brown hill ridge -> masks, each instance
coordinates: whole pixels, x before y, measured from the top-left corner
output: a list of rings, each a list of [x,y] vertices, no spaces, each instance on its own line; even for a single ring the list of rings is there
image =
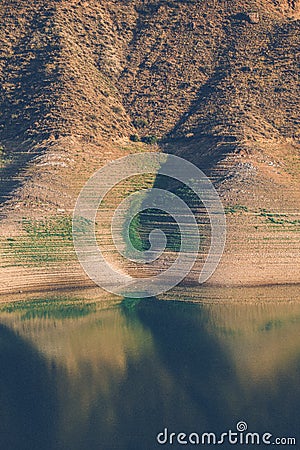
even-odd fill
[[[227,214],[228,236],[226,251],[220,266],[210,282],[223,285],[289,283],[299,283],[299,226],[299,31],[300,1],[284,1],[164,0],[50,1],[39,0],[32,2],[3,0],[0,9],[0,81],[1,207],[2,291],[59,284],[78,284],[88,282],[75,260],[70,239],[70,217],[79,191],[90,175],[108,161],[135,151],[160,150],[179,155],[191,160],[210,175],[223,199]],[[158,146],[130,142],[130,135],[141,137],[155,135],[159,140]],[[113,258],[114,250],[107,244]],[[66,260],[72,269],[66,269]]]

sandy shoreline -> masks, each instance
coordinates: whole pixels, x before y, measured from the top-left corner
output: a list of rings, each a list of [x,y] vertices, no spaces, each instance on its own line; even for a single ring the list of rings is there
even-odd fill
[[[5,302],[18,301],[33,298],[48,296],[49,298],[57,296],[71,296],[86,299],[100,300],[110,298],[115,300],[121,297],[110,294],[94,284],[85,274],[78,272],[72,272],[72,280],[69,273],[47,273],[46,271],[38,270],[33,275],[30,271],[19,267],[17,273],[15,268],[6,269],[7,282],[0,285],[0,303]],[[241,301],[256,301],[260,302],[279,301],[300,301],[300,283],[284,283],[241,285],[209,284],[201,285],[188,283],[175,287],[170,291],[159,296],[160,300],[181,301],[192,303],[203,303]]]

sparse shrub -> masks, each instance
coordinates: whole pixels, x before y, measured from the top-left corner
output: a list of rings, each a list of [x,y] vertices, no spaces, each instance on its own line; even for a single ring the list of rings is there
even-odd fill
[[[154,135],[147,135],[142,138],[142,142],[146,143],[147,144],[156,144],[158,140],[158,138]]]
[[[143,128],[147,125],[147,121],[144,119],[140,118],[133,120],[133,124],[135,128]]]
[[[122,112],[122,108],[118,106],[113,106],[112,109],[113,112],[117,114],[121,114]]]
[[[0,162],[4,162],[6,158],[5,157],[5,153],[4,148],[0,143]]]
[[[140,140],[139,136],[137,135],[139,134],[134,134],[130,136],[130,140],[133,142],[139,142]]]

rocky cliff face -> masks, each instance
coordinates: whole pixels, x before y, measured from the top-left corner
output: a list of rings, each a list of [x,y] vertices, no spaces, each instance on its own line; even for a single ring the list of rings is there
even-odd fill
[[[116,1],[99,2],[65,1],[42,2],[4,1],[1,6],[1,119],[2,139],[42,135],[43,138],[59,134],[81,134],[93,138],[128,136],[129,122],[141,120],[148,130],[160,136],[181,135],[188,132],[243,135],[242,126],[256,116],[284,135],[293,136],[297,133],[296,111],[293,107],[297,98],[297,72],[299,40],[297,15],[299,11],[299,1],[229,2],[224,0],[194,1]],[[254,10],[258,15],[258,23],[250,23],[249,16]]]

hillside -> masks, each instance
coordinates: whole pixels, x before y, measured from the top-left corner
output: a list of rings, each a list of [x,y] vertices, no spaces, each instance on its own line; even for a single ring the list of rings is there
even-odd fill
[[[162,0],[44,1],[2,0],[0,8],[0,80],[1,206],[2,291],[7,290],[88,283],[86,278],[76,261],[71,243],[70,217],[80,189],[92,173],[108,161],[136,151],[158,150],[186,157],[211,176],[226,207],[228,227],[227,247],[222,262],[210,283],[223,285],[289,283],[299,283],[300,264],[299,179],[299,34],[300,2],[296,0],[231,1],[223,0]],[[130,142],[130,135],[155,136],[160,140],[156,146]],[[109,238],[106,245],[108,219],[99,234],[111,257],[115,258]],[[111,201],[109,210],[115,208],[118,193]]]

